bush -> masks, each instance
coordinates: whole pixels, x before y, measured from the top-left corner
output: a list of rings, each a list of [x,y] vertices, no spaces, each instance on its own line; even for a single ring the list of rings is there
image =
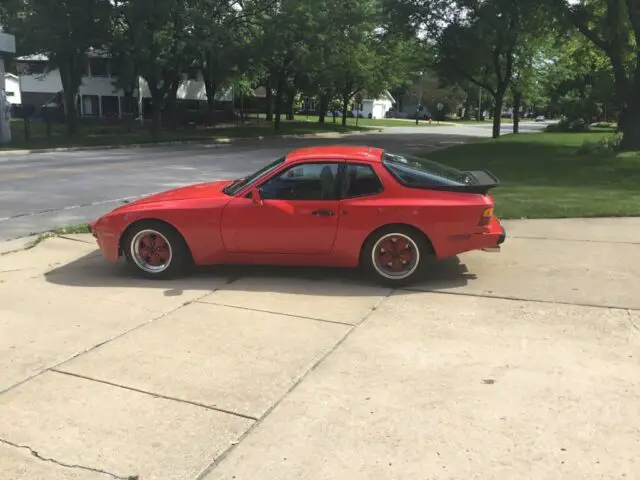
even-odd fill
[[[590,131],[590,127],[588,123],[584,119],[580,119],[570,120],[564,117],[561,121],[556,124],[549,125],[546,129],[547,132],[577,133],[584,133]]]
[[[579,155],[587,155],[608,153],[614,155],[615,155],[619,149],[621,139],[621,135],[616,134],[604,138],[597,142],[587,140],[577,149],[576,154]]]

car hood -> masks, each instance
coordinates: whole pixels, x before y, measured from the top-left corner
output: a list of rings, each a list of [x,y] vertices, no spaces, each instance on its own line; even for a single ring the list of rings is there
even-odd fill
[[[222,191],[225,186],[229,185],[233,181],[218,181],[191,185],[170,190],[151,195],[128,203],[122,207],[127,207],[147,204],[152,203],[181,200],[202,199],[209,199],[217,197],[221,197],[225,195]]]

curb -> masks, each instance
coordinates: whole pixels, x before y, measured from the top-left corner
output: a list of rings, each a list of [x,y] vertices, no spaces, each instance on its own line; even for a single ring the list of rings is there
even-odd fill
[[[162,146],[183,145],[214,145],[218,147],[229,146],[238,141],[257,140],[296,138],[308,138],[328,136],[345,136],[357,134],[370,133],[366,131],[346,132],[329,132],[324,132],[304,134],[275,135],[271,136],[235,137],[224,137],[216,139],[187,140],[183,140],[160,142],[149,142],[134,144],[125,144],[94,146],[85,146],[57,147],[41,149],[22,149],[0,150],[0,156],[7,155],[21,155],[39,153],[72,152],[77,151],[108,150],[146,148]],[[380,132],[382,129],[372,127],[371,132]]]
[[[0,257],[2,256],[20,251],[27,250],[34,247],[40,240],[40,239],[43,234],[39,234],[35,235],[29,235],[24,237],[20,237],[12,240],[0,241]]]

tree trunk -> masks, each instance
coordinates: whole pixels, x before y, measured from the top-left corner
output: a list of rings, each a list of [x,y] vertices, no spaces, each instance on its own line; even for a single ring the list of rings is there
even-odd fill
[[[210,126],[215,124],[215,97],[217,93],[218,85],[208,80],[204,81],[207,98],[207,122]]]
[[[465,120],[470,120],[471,116],[471,103],[470,98],[467,94],[463,107],[463,112],[462,119]]]
[[[295,114],[294,110],[295,106],[295,97],[296,93],[295,89],[290,89],[287,93],[287,99],[286,110],[287,120],[292,121],[295,119]]]
[[[513,114],[513,134],[519,134],[520,110],[522,102],[522,93],[518,91],[514,91]]]
[[[502,111],[504,103],[504,98],[506,91],[506,84],[505,86],[499,87],[494,98],[495,103],[493,111],[493,125],[492,136],[494,139],[499,137],[501,132],[501,119]]]
[[[172,130],[174,130],[179,126],[180,120],[177,110],[177,93],[179,86],[181,80],[177,79],[172,82],[168,92],[166,104],[167,106],[166,111],[168,115],[167,123]]]
[[[151,134],[153,138],[158,138],[161,136],[162,126],[162,118],[163,96],[160,91],[156,88],[151,87],[151,82],[149,82],[152,104],[152,113]]]
[[[620,145],[620,149],[624,151],[629,151],[640,150],[640,54],[637,54],[636,63],[633,82],[630,89],[625,107],[620,114],[619,125],[619,129],[623,135]]]
[[[65,113],[65,120],[67,133],[69,136],[73,136],[77,133],[78,127],[78,119],[76,102],[79,80],[74,78],[75,76],[72,59],[60,68],[61,81],[63,88],[63,98]]]
[[[265,87],[266,94],[265,98],[266,102],[266,121],[269,122],[273,121],[273,105],[272,84],[270,75],[267,79]]]
[[[344,91],[342,97],[342,126],[346,128],[347,122],[347,117],[348,105],[350,97],[350,95],[348,91]]]
[[[281,118],[283,108],[284,98],[284,74],[280,73],[278,76],[276,91],[275,106],[275,112],[274,130],[277,134],[280,132]]]
[[[132,104],[133,106],[133,91],[130,87],[128,91],[124,92],[122,110],[122,115],[123,115],[127,133],[133,133],[133,125],[134,121]]]
[[[328,109],[329,100],[329,96],[326,94],[322,94],[320,97],[320,104],[319,121],[320,125],[325,123],[325,119],[326,113]]]

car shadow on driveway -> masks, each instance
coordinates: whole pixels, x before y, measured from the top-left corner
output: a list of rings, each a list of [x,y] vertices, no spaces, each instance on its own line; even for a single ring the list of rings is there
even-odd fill
[[[44,277],[48,283],[62,286],[90,288],[153,288],[164,289],[164,296],[179,296],[186,290],[201,290],[206,291],[224,289],[225,285],[238,284],[242,280],[252,280],[246,283],[247,291],[269,291],[287,293],[287,289],[294,290],[303,282],[307,284],[307,293],[329,296],[339,296],[366,295],[369,290],[372,296],[376,294],[373,290],[355,288],[365,286],[379,286],[376,282],[364,276],[359,269],[312,267],[294,267],[239,265],[224,265],[198,268],[190,276],[168,280],[149,280],[137,277],[130,271],[122,260],[115,265],[106,262],[97,251],[47,272]],[[476,278],[456,256],[442,261],[431,261],[427,267],[424,278],[419,283],[421,287],[446,288],[463,286]],[[316,289],[312,282],[317,282]]]

